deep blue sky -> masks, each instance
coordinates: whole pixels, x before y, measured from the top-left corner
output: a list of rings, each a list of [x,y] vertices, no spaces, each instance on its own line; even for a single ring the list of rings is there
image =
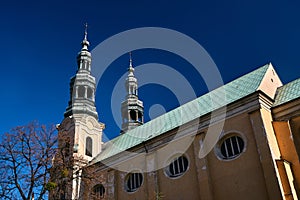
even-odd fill
[[[34,120],[47,124],[60,123],[69,99],[69,79],[76,71],[76,58],[83,36],[83,26],[84,22],[89,22],[89,33],[88,38],[91,44],[90,50],[107,38],[122,31],[134,28],[151,26],[169,28],[179,31],[191,37],[204,47],[216,63],[224,81],[228,82],[271,61],[282,80],[286,83],[300,77],[300,61],[299,57],[300,35],[300,2],[295,0],[283,1],[240,1],[218,1],[214,0],[206,1],[193,0],[189,1],[136,0],[58,1],[10,1],[2,2],[0,7],[1,37],[0,55],[1,59],[1,76],[0,80],[1,100],[1,118],[0,133],[5,132],[15,126],[25,124]],[[124,55],[114,62],[101,81],[97,91],[97,104],[100,120],[106,124],[105,132],[110,138],[118,135],[118,130],[111,116],[109,108],[112,86],[125,71],[128,65],[128,56]],[[195,76],[189,65],[174,55],[165,52],[151,50],[141,51],[133,52],[135,66],[150,62],[162,63],[176,68],[190,80],[198,96],[202,94],[207,90],[199,78]],[[157,85],[141,87],[140,96],[143,100],[146,108],[145,117],[149,119],[147,111],[152,104],[163,104],[168,110],[176,106],[177,101],[169,90]]]

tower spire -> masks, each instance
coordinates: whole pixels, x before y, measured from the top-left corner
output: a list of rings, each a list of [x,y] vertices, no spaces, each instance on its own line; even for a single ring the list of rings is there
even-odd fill
[[[132,54],[133,53],[129,52],[129,65],[128,72],[129,72],[128,76],[134,76],[133,71],[134,73],[134,70],[132,62]]]
[[[132,54],[130,51],[129,56],[129,62],[128,75],[126,79],[125,86],[127,94],[126,97],[125,101],[123,101],[121,106],[123,122],[122,125],[122,131],[120,132],[125,132],[134,128],[144,123],[143,113],[144,111],[143,103],[142,101],[138,99],[138,85],[136,77],[134,75],[134,70],[132,62]]]
[[[85,23],[85,29],[84,36],[84,40],[87,40],[87,33],[88,25],[89,24]]]
[[[84,39],[83,40],[81,44],[82,44],[82,49],[80,50],[84,51],[88,51],[88,49],[89,45],[90,45],[88,40],[87,39],[87,35],[88,25],[86,22],[85,24]]]
[[[94,117],[98,120],[98,114],[96,110],[95,103],[95,90],[96,86],[95,81],[95,77],[92,76],[91,71],[91,63],[92,59],[91,54],[88,49],[89,43],[87,39],[87,24],[85,24],[84,38],[82,42],[82,48],[77,56],[77,63],[78,69],[76,74],[71,80],[70,87],[71,85],[70,92],[71,92],[70,97],[69,105],[65,113],[65,116],[69,116],[75,113],[79,113],[83,114],[84,113]]]

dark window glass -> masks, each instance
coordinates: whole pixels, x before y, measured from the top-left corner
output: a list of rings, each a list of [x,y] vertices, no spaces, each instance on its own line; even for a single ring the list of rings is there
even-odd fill
[[[169,176],[172,177],[177,177],[183,174],[187,170],[189,163],[188,164],[188,160],[185,156],[181,156],[176,158],[175,158],[171,164],[170,162],[170,165],[168,167]]]
[[[88,86],[87,93],[87,98],[92,100],[93,96],[93,92],[91,88],[89,87]]]
[[[143,175],[140,173],[131,173],[129,174],[128,175],[126,185],[127,186],[126,189],[128,192],[133,192],[137,190],[142,184],[143,179]]]
[[[78,97],[83,98],[85,95],[85,90],[84,86],[79,86],[78,89]]]
[[[244,149],[244,142],[241,137],[237,136],[233,136],[226,139],[222,142],[220,150],[221,150],[221,153],[224,159],[230,159],[235,157],[242,153],[242,152]]]
[[[92,138],[88,137],[86,139],[86,150],[85,154],[88,156],[92,156],[92,144],[93,146],[92,142]]]
[[[94,186],[93,191],[93,196],[95,200],[97,199],[101,199],[104,198],[105,191],[105,187],[101,184],[96,184],[98,185]]]
[[[130,121],[136,121],[137,120],[136,117],[137,119],[136,115],[136,111],[134,110],[130,110]]]

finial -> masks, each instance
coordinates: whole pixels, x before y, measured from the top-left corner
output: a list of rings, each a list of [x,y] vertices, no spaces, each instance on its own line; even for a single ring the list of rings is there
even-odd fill
[[[129,52],[129,70],[128,68],[129,72],[129,75],[133,75],[134,69],[132,63],[132,52]]]
[[[130,63],[129,66],[132,67],[132,52],[129,52],[130,61],[129,59]]]
[[[84,38],[81,44],[82,44],[82,50],[88,50],[89,43],[87,39],[87,33],[88,25],[89,24],[85,23],[84,27],[85,25]]]
[[[87,33],[88,25],[89,24],[85,23],[85,29],[84,36],[84,40],[87,40]]]

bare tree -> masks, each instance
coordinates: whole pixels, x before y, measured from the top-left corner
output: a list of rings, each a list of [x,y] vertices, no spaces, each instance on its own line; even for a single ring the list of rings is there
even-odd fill
[[[1,141],[0,146],[0,199],[18,199],[29,200],[33,198],[40,200],[43,199],[47,199],[47,189],[52,161],[56,151],[57,139],[57,134],[54,126],[48,127],[40,125],[36,122],[33,122],[24,126],[19,126],[4,134]]]
[[[81,186],[84,182],[86,186],[98,179],[95,175],[95,166],[88,166],[88,160],[84,159],[84,156],[78,154],[76,150],[74,150],[74,139],[69,135],[65,132],[60,134],[59,137],[58,147],[56,153],[55,158],[53,162],[53,166],[51,170],[51,176],[46,188],[50,191],[49,199],[59,199],[63,200],[68,199],[83,199],[84,194]]]

